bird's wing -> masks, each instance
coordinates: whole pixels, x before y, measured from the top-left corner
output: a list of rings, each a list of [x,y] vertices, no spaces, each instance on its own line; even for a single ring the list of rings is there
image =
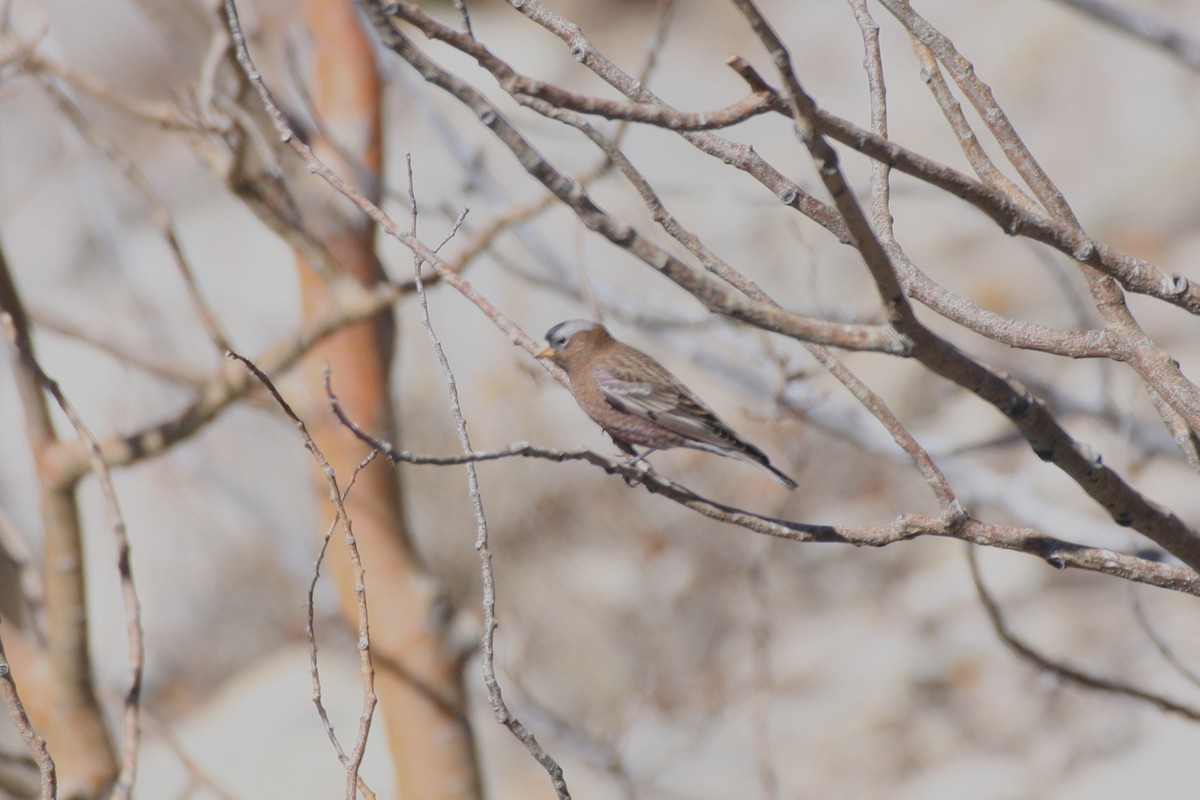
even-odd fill
[[[657,364],[653,362],[654,369],[623,369],[597,365],[592,368],[592,374],[605,400],[617,410],[642,418],[697,443],[728,451],[742,451],[755,449],[742,440],[723,422],[691,391]]]

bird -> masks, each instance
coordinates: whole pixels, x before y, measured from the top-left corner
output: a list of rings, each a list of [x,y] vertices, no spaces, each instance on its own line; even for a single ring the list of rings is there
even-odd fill
[[[772,465],[764,452],[743,439],[702,400],[654,358],[637,349],[616,340],[602,324],[578,318],[559,323],[546,332],[546,345],[537,352],[535,357],[547,359],[564,370],[570,382],[570,391],[583,411],[607,432],[618,448],[638,462],[657,450],[686,447],[735,458],[761,467],[791,491],[798,487],[796,481]],[[648,448],[639,456],[636,447]]]

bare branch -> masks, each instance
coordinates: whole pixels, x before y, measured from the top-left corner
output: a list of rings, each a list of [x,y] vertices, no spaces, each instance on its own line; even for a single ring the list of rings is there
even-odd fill
[[[238,362],[266,388],[278,405],[294,424],[304,441],[305,448],[310,452],[326,477],[330,500],[335,507],[337,525],[341,528],[353,571],[358,614],[358,636],[357,649],[359,653],[363,703],[358,734],[352,754],[348,758],[338,750],[346,770],[346,800],[354,800],[359,784],[359,772],[377,701],[374,685],[374,670],[370,648],[370,637],[365,573],[354,536],[352,521],[347,514],[344,503],[345,494],[340,488],[333,468],[309,433],[305,424],[278,391],[267,375],[250,360],[238,354],[230,352],[226,356]]]
[[[611,458],[587,449],[561,450],[538,447],[527,442],[517,442],[499,449],[448,456],[423,455],[397,449],[357,427],[333,399],[331,406],[338,419],[368,445],[380,450],[392,463],[444,466],[517,457],[545,459],[557,463],[581,460],[620,478],[629,486],[642,486],[651,494],[660,495],[709,518],[773,537],[798,542],[836,542],[860,546],[881,547],[925,535],[962,539],[973,544],[1022,552],[1036,556],[1057,569],[1072,568],[1114,575],[1133,581],[1200,596],[1200,574],[1191,569],[1097,547],[1089,547],[1058,539],[1034,529],[992,524],[971,518],[935,518],[905,513],[889,524],[866,526],[820,525],[774,518],[705,498],[654,471],[645,472],[624,459]]]
[[[335,732],[323,702],[318,657],[315,626],[315,593],[323,561],[333,534],[337,529],[339,521],[335,507],[335,517],[327,528],[315,562],[306,600],[306,635],[308,639],[310,659],[310,674],[312,685],[312,699],[327,736],[344,768],[351,770],[351,758],[347,756]],[[364,459],[355,468],[340,499],[342,509],[359,473],[378,455],[379,451],[372,449]],[[367,800],[374,800],[375,794],[366,784],[360,775],[356,775],[358,789]],[[362,738],[361,718],[359,733]],[[361,754],[355,753],[361,762]],[[327,371],[326,382],[330,378]]]
[[[1111,515],[1118,524],[1133,527],[1193,567],[1200,570],[1200,535],[1170,510],[1148,499],[1105,465],[1098,452],[1072,438],[1038,398],[1034,397],[1021,383],[974,360],[933,333],[918,320],[903,291],[895,269],[858,204],[838,164],[838,156],[818,130],[815,101],[804,91],[792,69],[790,53],[751,0],[733,0],[771,55],[787,89],[799,138],[809,151],[821,177],[856,240],[864,262],[875,281],[890,323],[913,344],[912,356],[936,374],[950,380],[995,406],[1013,423],[1039,457],[1055,464]],[[1044,186],[1039,195],[1045,203],[1052,203],[1054,190]],[[1031,168],[1031,179],[1041,172]]]
[[[115,798],[128,798],[133,790],[141,737],[140,709],[144,656],[144,647],[140,604],[132,571],[131,548],[125,524],[108,465],[104,459],[98,441],[56,382],[46,374],[34,356],[25,331],[18,330],[11,313],[4,311],[0,318],[26,369],[36,376],[43,389],[52,396],[86,446],[90,465],[99,483],[117,555],[117,567],[123,603],[129,665],[128,687],[125,694],[122,721],[123,732],[120,769],[111,795]]]
[[[57,778],[56,767],[43,739],[34,729],[20,699],[10,666],[4,651],[2,637],[0,637],[0,693],[19,734],[26,743],[39,769],[43,800],[54,800],[57,796]]]
[[[468,460],[466,464],[467,489],[478,531],[474,547],[479,554],[483,591],[482,673],[490,704],[497,721],[508,728],[547,772],[557,796],[562,800],[569,800],[570,794],[560,765],[538,742],[535,736],[506,705],[496,674],[495,661],[496,587],[486,519],[474,461]],[[423,326],[434,351],[445,383],[449,408],[463,452],[468,455],[473,449],[462,412],[454,373],[432,323],[427,300],[420,275],[421,256],[414,252],[413,269]],[[411,214],[410,236],[416,241],[418,211],[412,172],[411,155],[406,158]]]
[[[1083,228],[1063,195],[1019,136],[1007,115],[996,101],[990,87],[979,78],[972,64],[961,55],[950,40],[914,11],[908,2],[880,1],[908,29],[911,37],[930,49],[969,99],[1016,170],[1051,217],[1084,236]],[[1196,431],[1200,432],[1200,388],[1185,377],[1177,361],[1159,348],[1142,329],[1128,309],[1120,285],[1109,275],[1091,266],[1086,251],[1074,255],[1088,284],[1097,309],[1105,321],[1117,351],[1116,358],[1129,364],[1146,383]]]

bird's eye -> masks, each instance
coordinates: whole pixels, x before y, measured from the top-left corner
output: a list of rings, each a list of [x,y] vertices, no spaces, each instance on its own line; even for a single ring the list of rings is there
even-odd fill
[[[560,335],[554,338],[554,344],[557,346],[565,346],[567,342],[567,337],[564,335]]]

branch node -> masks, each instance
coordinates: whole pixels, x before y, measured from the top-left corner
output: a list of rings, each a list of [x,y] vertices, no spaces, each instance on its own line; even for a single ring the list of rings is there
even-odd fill
[[[1096,243],[1090,238],[1084,240],[1074,251],[1072,255],[1075,260],[1081,263],[1086,263],[1095,256],[1097,250]]]

